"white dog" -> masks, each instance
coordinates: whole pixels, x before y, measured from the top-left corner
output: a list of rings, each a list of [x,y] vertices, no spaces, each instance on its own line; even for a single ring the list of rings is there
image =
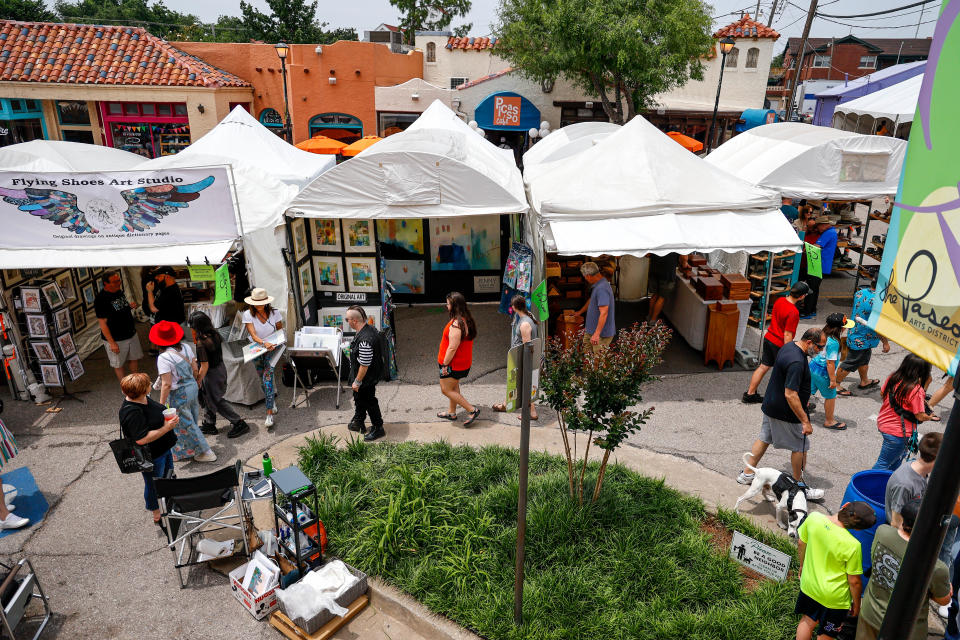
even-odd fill
[[[746,466],[754,472],[754,478],[749,489],[737,500],[734,510],[738,511],[742,502],[762,493],[766,500],[777,503],[776,510],[776,519],[779,526],[787,531],[789,537],[796,539],[798,528],[807,515],[807,502],[805,494],[791,475],[772,468],[755,468],[749,463],[750,453],[745,453],[743,459]]]

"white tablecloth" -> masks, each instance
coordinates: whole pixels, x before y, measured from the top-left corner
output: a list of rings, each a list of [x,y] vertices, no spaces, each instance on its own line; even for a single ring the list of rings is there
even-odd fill
[[[708,312],[708,306],[716,301],[705,301],[701,299],[688,280],[678,277],[675,293],[664,304],[663,313],[671,322],[677,331],[688,343],[695,350],[702,351],[704,347]],[[741,347],[752,302],[749,298],[748,300],[727,301],[723,302],[736,302],[739,312],[739,318],[736,342],[737,349]]]

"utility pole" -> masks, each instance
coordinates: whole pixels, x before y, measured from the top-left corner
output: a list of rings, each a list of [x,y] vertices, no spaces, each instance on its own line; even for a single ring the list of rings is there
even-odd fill
[[[792,121],[794,99],[803,63],[805,50],[812,23],[815,16],[818,4],[818,0],[811,0],[810,5],[801,37],[801,41],[796,66],[796,72],[792,78],[791,87],[788,97],[788,102],[786,110],[786,122]]]
[[[755,12],[753,15],[753,19],[755,20],[759,19],[760,6],[761,0],[757,0],[757,2]]]
[[[771,11],[767,21],[767,27],[771,27],[778,5],[778,0],[773,0]]]

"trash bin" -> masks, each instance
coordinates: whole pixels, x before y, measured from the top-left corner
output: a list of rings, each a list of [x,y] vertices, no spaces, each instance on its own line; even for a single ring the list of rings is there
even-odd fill
[[[848,531],[861,543],[862,551],[862,564],[864,572],[871,566],[871,559],[870,555],[872,543],[878,526],[887,522],[885,510],[885,494],[887,483],[892,473],[888,470],[864,470],[853,475],[845,491],[841,504],[854,501],[862,501],[870,505],[876,515],[876,522],[873,527],[863,530],[852,530]]]

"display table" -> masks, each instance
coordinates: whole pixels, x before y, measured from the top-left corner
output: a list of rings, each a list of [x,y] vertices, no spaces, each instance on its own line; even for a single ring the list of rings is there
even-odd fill
[[[691,347],[698,351],[703,351],[707,326],[708,305],[718,301],[704,301],[695,291],[689,280],[678,276],[675,293],[664,304],[663,313],[671,322],[676,330],[687,342]],[[739,315],[736,342],[737,349],[741,346],[743,339],[751,306],[751,300],[723,301],[737,304]]]

